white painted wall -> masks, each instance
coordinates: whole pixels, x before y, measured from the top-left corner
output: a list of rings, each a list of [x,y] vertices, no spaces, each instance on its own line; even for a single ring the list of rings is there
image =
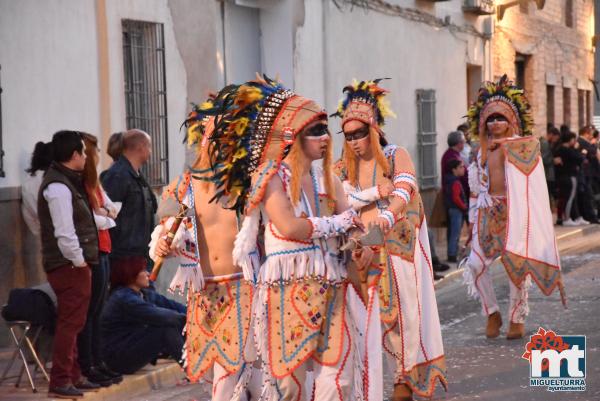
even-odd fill
[[[461,122],[467,108],[467,88],[466,77],[467,63],[481,65],[486,69],[487,54],[484,41],[464,33],[451,32],[445,27],[437,28],[398,17],[357,9],[341,12],[330,2],[322,2],[318,0],[305,0],[304,21],[295,34],[294,72],[297,92],[320,100],[329,112],[334,111],[342,94],[341,89],[354,78],[365,79],[388,77],[393,79],[383,82],[382,86],[390,90],[389,101],[398,118],[390,118],[384,130],[391,142],[404,146],[408,149],[417,165],[417,115],[415,90],[420,89],[436,89],[436,105],[438,141],[437,157],[438,173],[441,156],[447,147],[446,142],[447,134]],[[450,15],[453,22],[461,25],[470,21],[471,17],[463,15],[460,0],[423,6],[424,1],[417,4],[441,16]],[[339,134],[335,139],[337,157],[341,150],[342,138]],[[331,119],[332,132],[339,132],[339,120]],[[416,1],[395,1],[402,6],[414,6]]]
[[[167,0],[146,0],[142,2],[134,0],[109,0],[107,4],[107,15],[109,50],[111,122],[111,132],[122,131],[126,126],[126,113],[124,91],[124,76],[121,20],[128,19],[160,23],[164,24],[165,56],[168,124],[168,136],[169,178],[173,178],[182,171],[185,161],[185,147],[181,144],[183,136],[179,129],[189,110],[187,102],[187,81],[185,68],[175,40],[173,23]]]
[[[261,63],[260,40],[260,28],[259,9],[237,5],[227,1],[224,5],[225,68],[227,80],[227,84],[244,82],[255,78],[256,73],[262,71]]]
[[[53,133],[61,129],[76,129],[94,133],[99,132],[98,65],[94,1],[49,0],[45,1],[27,0],[0,0],[0,62],[1,66],[3,137],[5,178],[0,178],[0,187],[11,187],[20,186],[34,146],[37,141],[50,141]]]

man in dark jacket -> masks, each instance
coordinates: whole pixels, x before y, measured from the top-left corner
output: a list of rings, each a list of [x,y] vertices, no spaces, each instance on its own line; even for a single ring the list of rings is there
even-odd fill
[[[110,277],[113,290],[104,308],[102,317],[103,347],[103,357],[111,369],[121,373],[132,374],[147,364],[156,360],[159,355],[167,356],[179,362],[181,360],[184,341],[182,332],[186,319],[186,307],[161,295],[154,291],[148,291],[149,283],[149,275],[146,269],[146,258],[139,256],[121,258],[117,262],[117,271]]]
[[[578,193],[579,201],[579,208],[583,218],[591,223],[600,224],[596,211],[593,189],[593,183],[600,175],[600,163],[598,157],[598,147],[592,143],[593,139],[593,126],[586,126],[580,129],[578,141],[579,145],[579,149],[584,158],[579,177]]]
[[[99,385],[91,383],[82,377],[77,360],[77,336],[85,325],[91,292],[91,265],[98,264],[98,235],[92,212],[83,183],[82,174],[86,158],[81,133],[74,131],[60,131],[54,134],[52,141],[53,161],[46,173],[39,189],[38,204],[38,214],[40,222],[43,266],[51,286],[57,297],[57,321],[53,346],[52,365],[48,395],[52,397],[73,399],[83,397],[82,391],[99,389]]]
[[[143,164],[147,162],[151,155],[151,140],[149,135],[143,131],[134,129],[126,132],[123,138],[123,153],[119,158],[102,176],[102,184],[112,202],[122,202],[122,208],[116,220],[116,226],[110,230],[112,246],[111,260],[129,256],[147,256],[151,233],[154,227],[154,217],[157,207],[156,198],[140,170]]]

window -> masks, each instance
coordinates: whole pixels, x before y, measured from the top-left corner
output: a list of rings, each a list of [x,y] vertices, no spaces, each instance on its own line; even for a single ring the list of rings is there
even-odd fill
[[[568,88],[563,88],[563,124],[570,126],[571,122],[571,100],[570,89]]]
[[[547,119],[547,123],[555,123],[555,113],[554,109],[555,107],[554,92],[554,86],[552,85],[546,85],[546,107]]]
[[[585,112],[585,91],[583,90],[578,90],[578,128],[582,128],[585,124],[586,113]]]
[[[417,143],[419,160],[418,163],[418,172],[421,189],[426,189],[435,188],[437,183],[437,144],[436,121],[435,105],[436,101],[435,96],[435,90],[429,90],[419,89],[416,91],[417,113],[417,135],[418,139]]]
[[[565,0],[565,23],[567,27],[571,27],[571,29],[574,25],[574,7],[573,0]]]
[[[168,151],[166,86],[164,34],[162,24],[127,20],[122,20],[125,83],[126,125],[128,129],[138,128],[148,133],[152,139],[152,155],[150,160],[142,169],[152,188],[168,184]]]
[[[1,79],[0,82],[0,177],[5,177],[4,167],[3,162],[4,153],[2,139],[3,139],[2,128],[2,94]],[[1,65],[0,67],[0,74],[1,72]]]
[[[592,124],[592,115],[591,110],[592,112],[591,97],[591,90],[586,90],[585,93],[585,111],[586,115],[585,120],[585,124],[588,125]]]
[[[526,71],[527,63],[529,56],[520,53],[516,53],[515,60],[515,71],[516,85],[521,88],[526,89]]]

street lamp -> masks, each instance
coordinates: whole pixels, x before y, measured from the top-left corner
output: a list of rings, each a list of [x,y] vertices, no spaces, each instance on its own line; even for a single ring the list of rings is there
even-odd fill
[[[520,4],[526,4],[526,3],[531,0],[514,0],[507,3],[500,5],[497,6],[497,14],[498,20],[502,20],[504,16],[504,14],[507,9]],[[538,10],[544,9],[543,8],[545,4],[545,0],[533,0],[536,4]]]

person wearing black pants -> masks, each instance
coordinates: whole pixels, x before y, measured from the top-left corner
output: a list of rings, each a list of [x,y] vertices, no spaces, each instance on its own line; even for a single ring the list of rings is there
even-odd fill
[[[594,197],[593,184],[600,174],[600,163],[598,157],[598,147],[592,143],[593,139],[593,127],[586,126],[580,129],[578,141],[579,145],[579,149],[584,158],[580,173],[578,189],[579,207],[583,218],[591,223],[600,224],[596,210]]]
[[[117,207],[108,197],[99,182],[97,171],[97,165],[99,161],[98,142],[96,137],[90,134],[82,133],[83,140],[85,145],[86,161],[83,173],[83,182],[89,200],[98,234],[99,263],[91,267],[91,297],[85,326],[78,336],[77,342],[78,352],[78,360],[83,375],[87,377],[89,381],[105,386],[122,381],[122,376],[107,368],[101,358],[101,346],[102,340],[100,330],[100,318],[103,306],[107,298],[110,273],[109,255],[112,247],[109,229],[115,226],[115,219],[117,215]]]
[[[111,273],[111,293],[103,311],[102,322],[103,343],[102,350],[103,357],[110,369],[123,374],[132,374],[147,364],[155,362],[159,356],[165,356],[181,363],[184,340],[182,331],[186,321],[186,307],[180,303],[170,300],[154,291],[148,291],[149,279],[145,258],[140,256],[119,258]]]
[[[558,219],[557,224],[561,224],[565,226],[574,226],[587,223],[581,217],[578,206],[577,197],[577,178],[583,157],[575,148],[577,143],[576,134],[569,132],[565,132],[561,137],[561,146],[556,149],[555,156],[560,158],[560,164],[556,165],[556,174],[559,193],[559,201],[557,209]]]

